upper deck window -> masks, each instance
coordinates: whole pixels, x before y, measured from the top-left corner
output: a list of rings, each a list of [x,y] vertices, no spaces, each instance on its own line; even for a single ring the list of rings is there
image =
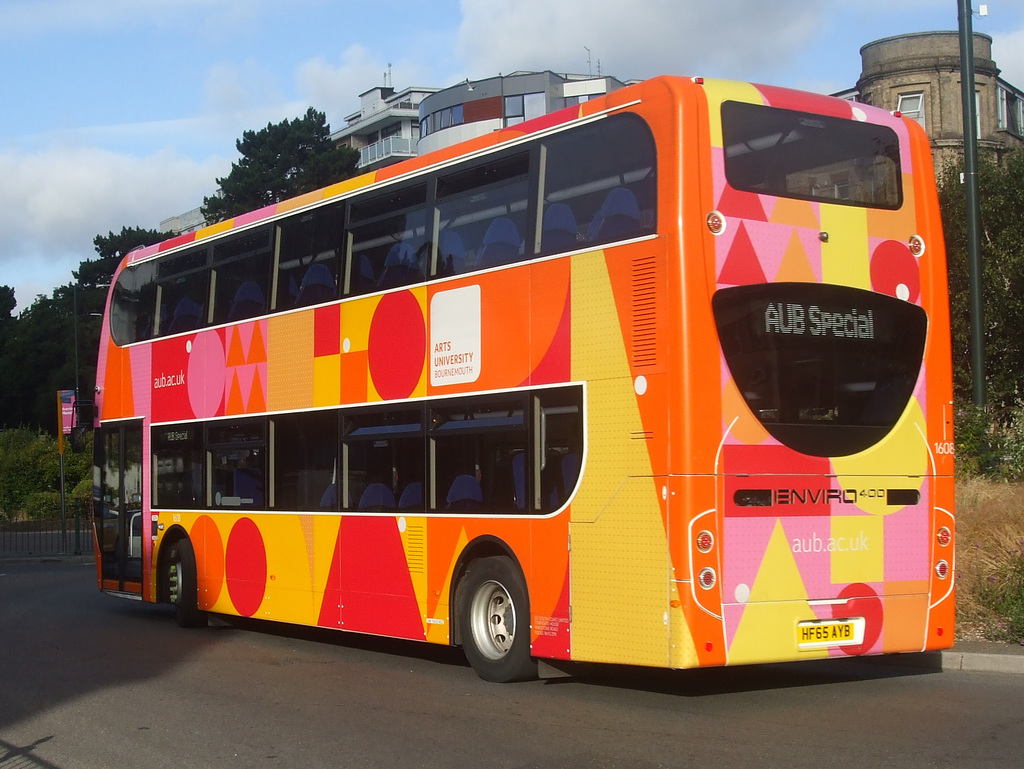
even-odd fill
[[[871,208],[896,209],[902,205],[901,169],[898,138],[893,129],[875,124],[740,102],[727,101],[722,104],[722,121],[727,181],[736,189],[756,193]]]

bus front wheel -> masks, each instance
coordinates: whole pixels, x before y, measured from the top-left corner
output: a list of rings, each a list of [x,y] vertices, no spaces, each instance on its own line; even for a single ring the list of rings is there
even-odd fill
[[[530,630],[528,597],[524,577],[511,559],[504,556],[492,556],[472,562],[467,570],[460,593],[459,619],[465,654],[475,672],[484,680],[501,683],[537,678],[537,665],[530,655]]]
[[[167,559],[168,568],[167,579],[170,601],[175,606],[176,618],[179,626],[185,628],[207,626],[207,615],[198,606],[198,588],[196,560],[193,548],[188,539],[181,539],[172,546]]]

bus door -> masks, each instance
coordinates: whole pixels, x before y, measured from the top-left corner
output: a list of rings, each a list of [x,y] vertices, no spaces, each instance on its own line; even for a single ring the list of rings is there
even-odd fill
[[[96,466],[98,471],[97,490],[99,495],[94,504],[96,535],[101,555],[102,589],[141,595],[142,589],[143,501],[143,480],[142,421],[103,426],[98,433]]]

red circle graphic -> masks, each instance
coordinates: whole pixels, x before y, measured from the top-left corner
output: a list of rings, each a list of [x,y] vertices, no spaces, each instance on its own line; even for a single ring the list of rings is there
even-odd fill
[[[389,400],[409,397],[413,392],[423,372],[426,349],[426,333],[424,317],[420,304],[411,292],[404,291],[383,296],[376,309],[370,326],[368,344],[368,364],[374,387],[383,399]]]
[[[888,240],[880,244],[873,252],[870,262],[871,287],[876,291],[900,298],[913,303],[917,301],[920,293],[920,272],[918,263],[907,244],[898,241]]]
[[[225,568],[228,592],[232,603],[238,612],[244,616],[254,616],[263,601],[267,580],[267,564],[265,547],[260,533],[255,523],[251,519],[243,518],[237,521],[230,532],[226,549]]]

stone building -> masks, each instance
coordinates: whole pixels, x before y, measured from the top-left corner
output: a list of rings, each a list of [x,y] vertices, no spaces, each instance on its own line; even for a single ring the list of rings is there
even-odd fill
[[[862,72],[855,88],[837,95],[902,113],[915,119],[923,126],[931,139],[936,169],[940,169],[945,162],[956,159],[963,153],[963,127],[959,35],[956,31],[936,31],[895,36],[868,43],[861,48]],[[1000,71],[992,57],[992,38],[975,32],[974,45],[979,150],[992,152],[999,158],[1009,150],[1024,145],[1024,92],[999,77]]]

